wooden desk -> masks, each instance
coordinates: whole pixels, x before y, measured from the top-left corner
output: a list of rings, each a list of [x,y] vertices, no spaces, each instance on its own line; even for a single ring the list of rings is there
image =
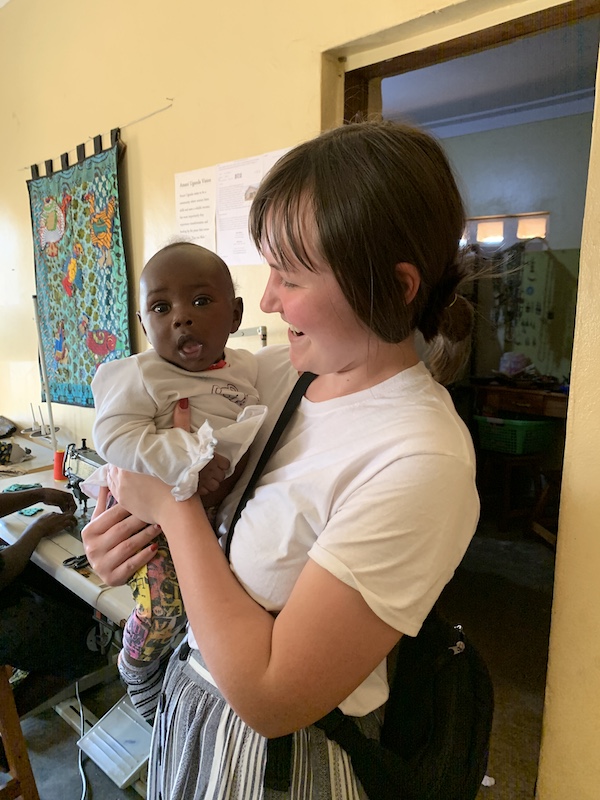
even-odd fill
[[[509,412],[562,419],[566,419],[568,397],[562,393],[533,388],[517,388],[492,384],[484,386],[476,386],[476,407],[483,415],[492,416],[496,415],[500,412]]]

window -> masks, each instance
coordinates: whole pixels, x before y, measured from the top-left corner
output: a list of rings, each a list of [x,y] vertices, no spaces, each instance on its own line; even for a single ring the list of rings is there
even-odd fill
[[[505,248],[522,241],[533,239],[546,239],[548,232],[549,212],[532,212],[520,214],[468,218],[462,242],[463,246],[476,244],[485,249],[492,249]]]

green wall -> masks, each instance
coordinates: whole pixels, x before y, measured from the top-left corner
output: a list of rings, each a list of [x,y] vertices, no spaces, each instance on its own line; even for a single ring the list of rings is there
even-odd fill
[[[587,179],[593,114],[589,113],[504,128],[445,139],[443,143],[461,182],[468,216],[477,216],[545,211],[550,212],[548,242],[552,249],[578,249],[580,245]]]

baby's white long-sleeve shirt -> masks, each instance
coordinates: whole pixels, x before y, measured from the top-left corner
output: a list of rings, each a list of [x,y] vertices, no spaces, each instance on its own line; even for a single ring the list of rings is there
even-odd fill
[[[93,434],[94,446],[103,459],[118,467],[155,476],[174,487],[173,494],[178,500],[186,499],[196,491],[199,472],[212,458],[216,450],[230,460],[230,474],[253,440],[266,415],[266,407],[259,404],[256,388],[257,368],[254,356],[249,351],[225,348],[225,366],[201,372],[188,372],[162,359],[152,350],[100,365],[92,383],[96,412]],[[191,411],[191,433],[173,427],[173,412],[178,401],[188,397]],[[82,484],[83,491],[97,496],[97,486],[106,484],[105,468],[101,468]]]

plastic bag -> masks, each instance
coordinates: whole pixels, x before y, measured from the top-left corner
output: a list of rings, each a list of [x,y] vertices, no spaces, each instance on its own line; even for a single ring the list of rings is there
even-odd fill
[[[8,437],[12,435],[16,432],[17,428],[15,423],[5,417],[0,415],[0,438]]]

